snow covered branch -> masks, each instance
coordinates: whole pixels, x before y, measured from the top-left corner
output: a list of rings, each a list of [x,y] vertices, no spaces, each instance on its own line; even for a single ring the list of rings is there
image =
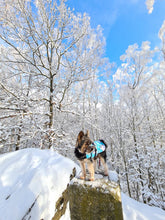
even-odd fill
[[[154,7],[155,0],[146,0],[146,6],[149,14],[151,14],[153,10],[153,5]]]

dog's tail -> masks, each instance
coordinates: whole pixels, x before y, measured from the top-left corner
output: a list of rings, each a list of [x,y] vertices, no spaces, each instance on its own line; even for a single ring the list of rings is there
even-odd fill
[[[108,146],[105,142],[105,141],[101,139],[102,140],[98,140],[100,141],[104,144],[107,149]]]

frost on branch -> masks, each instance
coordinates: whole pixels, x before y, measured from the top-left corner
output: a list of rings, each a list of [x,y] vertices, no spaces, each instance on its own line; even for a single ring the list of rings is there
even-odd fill
[[[159,31],[159,37],[163,42],[163,38],[165,37],[165,19]]]
[[[151,14],[153,10],[153,7],[155,0],[146,0],[146,4],[148,11],[149,14]]]

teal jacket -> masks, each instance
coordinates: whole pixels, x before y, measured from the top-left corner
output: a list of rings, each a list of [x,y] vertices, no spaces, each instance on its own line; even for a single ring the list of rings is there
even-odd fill
[[[92,152],[87,154],[86,152],[86,158],[88,159],[96,157],[98,154],[103,152],[104,150],[105,152],[106,147],[104,143],[101,141],[94,141],[94,144],[95,148]]]

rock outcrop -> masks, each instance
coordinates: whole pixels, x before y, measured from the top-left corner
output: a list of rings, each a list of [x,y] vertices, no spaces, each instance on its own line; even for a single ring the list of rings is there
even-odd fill
[[[109,180],[103,178],[99,179],[96,179],[96,180],[92,182],[80,180],[76,178],[74,178],[71,182],[68,188],[68,192],[70,212],[71,220],[77,220],[75,219],[86,220],[90,219],[101,220],[123,220],[122,206],[121,199],[120,189],[118,184],[114,182],[110,182]]]

